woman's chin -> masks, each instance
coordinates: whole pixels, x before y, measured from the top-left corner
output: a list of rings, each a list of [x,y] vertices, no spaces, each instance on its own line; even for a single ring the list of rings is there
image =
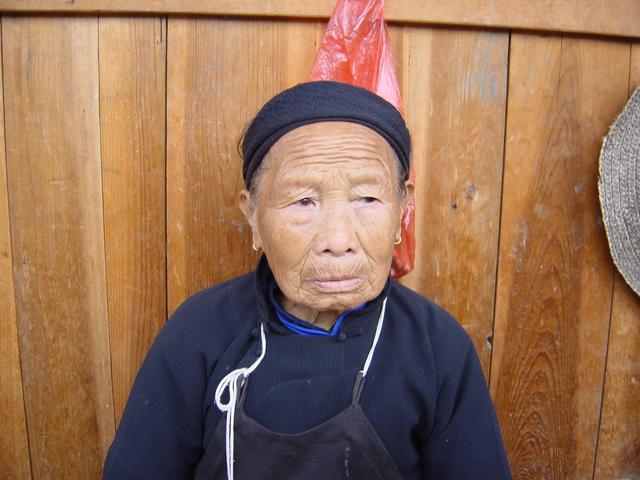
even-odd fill
[[[376,297],[378,293],[374,292],[366,282],[360,281],[355,288],[351,284],[313,285],[310,289],[305,292],[305,297],[301,303],[317,311],[326,311],[343,312],[350,309],[355,308],[368,301]]]

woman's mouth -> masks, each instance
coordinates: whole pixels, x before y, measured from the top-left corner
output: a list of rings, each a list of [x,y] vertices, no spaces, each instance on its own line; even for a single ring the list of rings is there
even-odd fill
[[[363,281],[357,277],[335,277],[333,278],[329,278],[313,280],[311,283],[320,291],[330,293],[339,293],[350,292],[358,288]]]

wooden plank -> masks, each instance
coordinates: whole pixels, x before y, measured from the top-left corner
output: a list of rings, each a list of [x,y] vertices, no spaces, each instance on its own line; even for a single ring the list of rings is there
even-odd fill
[[[605,362],[613,273],[599,208],[597,190],[597,161],[602,138],[626,99],[629,61],[627,44],[580,38],[512,34],[504,183],[491,388],[515,478],[541,478],[576,479],[592,477]]]
[[[626,284],[620,275],[616,274],[615,278],[605,384],[595,472],[594,479],[629,478],[640,478],[640,411],[639,407],[640,395],[640,360],[638,356],[640,349],[640,299]],[[629,95],[640,85],[640,44],[635,43],[632,47]]]
[[[385,15],[388,21],[424,24],[442,24],[481,27],[574,32],[631,37],[640,37],[640,3],[635,0],[558,0],[546,1],[543,8],[539,3],[526,0],[449,0],[445,2],[435,2],[431,0],[395,0],[387,2]],[[0,11],[13,12],[117,13],[226,15],[313,18],[329,18],[336,0],[220,0],[50,0],[0,0]]]
[[[118,423],[136,373],[152,341],[166,319],[165,214],[165,110],[166,20],[162,18],[122,18],[102,17],[99,21],[100,95],[101,148],[103,163],[103,191],[106,269],[114,408]]]
[[[605,386],[595,474],[595,479],[627,478],[638,478],[640,474],[640,412],[637,401],[640,397],[640,362],[637,355],[640,350],[640,299],[625,283],[620,275],[616,273],[614,292]]]
[[[101,193],[98,100],[98,18],[4,17],[3,22],[3,49],[6,113],[5,118],[9,199],[18,327],[33,478],[97,478],[114,429],[109,357]]]
[[[508,57],[508,33],[414,28],[406,27],[404,57],[400,63],[404,70],[401,81],[413,143],[413,159],[416,171],[416,240],[417,250],[415,270],[402,282],[448,309],[460,321],[472,337],[480,356],[485,373],[488,378],[491,346],[487,340],[492,335],[500,210]]]
[[[0,379],[0,443],[0,477],[20,479],[31,478],[29,455],[20,364],[12,264],[6,167],[4,123],[4,109],[2,93],[2,66],[0,63],[0,297],[2,304],[0,311]]]
[[[631,94],[636,88],[640,87],[640,43],[633,43],[631,53],[630,78],[630,84],[629,93]]]
[[[264,102],[273,95],[285,88],[308,78],[315,53],[318,27],[315,23],[296,23],[292,22],[170,18],[168,29],[168,112],[167,181],[168,245],[168,309],[171,313],[184,298],[196,291],[254,268],[257,257],[251,250],[251,234],[237,206],[238,193],[244,186],[241,176],[241,161],[237,152],[238,140],[243,129]]]

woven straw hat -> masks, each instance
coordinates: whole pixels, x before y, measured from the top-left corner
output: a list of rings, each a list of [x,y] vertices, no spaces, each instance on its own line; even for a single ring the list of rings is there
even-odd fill
[[[635,292],[640,296],[640,86],[633,94],[624,109],[617,118],[604,140],[600,156],[599,173],[599,194],[604,223],[613,259],[615,264],[626,281]]]

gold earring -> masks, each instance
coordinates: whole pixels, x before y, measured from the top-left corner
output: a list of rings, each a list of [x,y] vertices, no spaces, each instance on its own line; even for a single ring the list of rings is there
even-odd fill
[[[396,238],[395,242],[394,240],[394,245],[398,245],[402,242],[402,238],[400,234],[397,240]]]
[[[252,244],[252,248],[255,252],[259,252],[260,250],[260,249],[258,246],[257,248],[254,241]]]

